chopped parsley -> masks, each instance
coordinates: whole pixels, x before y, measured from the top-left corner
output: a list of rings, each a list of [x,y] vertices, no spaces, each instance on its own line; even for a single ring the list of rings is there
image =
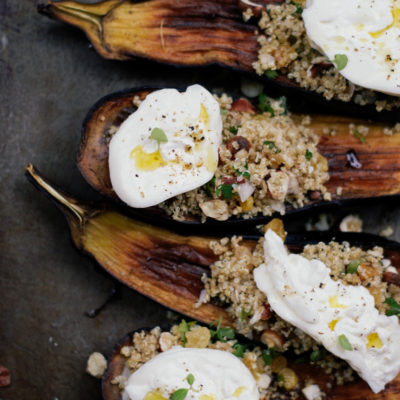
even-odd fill
[[[265,74],[267,78],[274,79],[278,76],[278,72],[275,70],[273,70],[269,69],[264,72],[264,74]]]
[[[335,63],[338,70],[340,71],[344,69],[347,65],[348,61],[348,57],[344,54],[335,54],[334,59],[334,63]]]
[[[162,142],[168,142],[168,139],[164,131],[160,128],[153,128],[153,129],[150,136],[153,139],[157,141],[159,147]]]
[[[235,338],[235,333],[234,329],[231,328],[221,327],[222,318],[220,316],[219,319],[210,324],[210,329],[211,338],[216,339],[222,342],[226,342],[227,340],[231,340]],[[215,326],[216,324],[216,329],[211,329]]]
[[[221,196],[222,195],[225,199],[230,200],[232,199],[233,195],[233,188],[232,184],[222,184],[217,187],[216,192],[217,196]]]
[[[359,266],[363,261],[362,259],[356,259],[352,261],[346,266],[346,273],[350,273],[352,274],[357,273],[358,268]]]
[[[246,344],[244,344],[236,343],[233,347],[235,350],[232,354],[240,358],[243,358],[245,352],[249,346]]]
[[[228,128],[228,131],[233,134],[236,135],[237,135],[238,131],[241,126],[242,125],[238,125],[236,126],[232,126]]]
[[[267,146],[268,146],[269,149],[273,149],[275,154],[277,154],[281,152],[281,151],[282,150],[277,147],[276,146],[274,141],[264,141],[263,144]]]
[[[325,355],[323,351],[319,349],[318,350],[312,351],[310,354],[310,360],[313,362],[315,362],[323,359]]]
[[[235,170],[235,171],[237,175],[238,176],[242,176],[247,179],[250,180],[251,175],[250,174],[248,170],[248,162],[247,164],[246,162],[245,167],[246,170],[242,172],[243,171],[237,170]]]
[[[386,298],[384,302],[390,306],[389,310],[386,311],[386,315],[388,316],[397,315],[400,317],[400,304],[395,301],[394,298],[390,297],[391,298]]]
[[[275,112],[271,105],[269,100],[267,96],[263,93],[261,93],[258,98],[259,102],[258,104],[258,108],[263,112],[269,112],[272,118],[273,117],[275,116]]]
[[[225,115],[229,112],[228,111],[227,109],[223,109],[223,107],[220,111],[221,115]]]
[[[214,175],[211,180],[204,185],[204,188],[208,195],[211,196],[212,196],[212,192],[213,194],[215,190],[215,183],[216,179],[215,175]]]
[[[353,135],[357,137],[361,143],[365,144],[366,142],[366,138],[362,135],[355,129],[352,130]]]
[[[245,310],[242,306],[241,313],[241,321],[243,321],[249,317],[252,311],[252,309],[251,307],[249,311],[245,311]]]
[[[305,153],[305,157],[309,162],[313,156],[313,153],[307,149]]]
[[[267,365],[271,365],[272,361],[277,355],[278,351],[277,353],[274,349],[270,348],[271,349],[264,350],[262,353],[262,358],[265,364]]]
[[[290,3],[296,7],[296,14],[301,15],[303,12],[303,8],[296,2],[293,1]]]
[[[339,343],[342,348],[346,350],[351,351],[353,350],[352,346],[347,338],[344,334],[343,334],[338,337]]]

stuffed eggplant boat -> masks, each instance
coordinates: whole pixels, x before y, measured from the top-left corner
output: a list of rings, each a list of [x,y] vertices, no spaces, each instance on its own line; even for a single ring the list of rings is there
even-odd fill
[[[205,65],[215,63],[263,76],[274,86],[279,85],[285,89],[292,88],[292,94],[309,93],[320,99],[336,99],[336,104],[329,103],[334,110],[339,102],[352,102],[352,107],[341,105],[340,110],[343,114],[352,110],[372,118],[374,108],[379,111],[389,110],[384,119],[399,120],[400,69],[398,47],[396,43],[399,30],[399,9],[397,3],[389,0],[378,3],[373,1],[321,0],[307,3],[303,1],[265,0],[255,2],[246,0],[205,0],[198,2],[175,0],[152,0],[139,3],[121,0],[110,0],[92,5],[69,1],[51,2],[38,8],[42,13],[74,25],[84,30],[98,52],[106,58],[123,59],[138,56],[179,65]]]
[[[367,382],[374,393],[382,392],[375,396],[365,384],[356,384],[344,398],[364,399],[395,398],[399,394],[398,381],[393,381],[400,369],[400,324],[398,318],[400,311],[400,244],[368,235],[358,234],[337,236],[334,243],[319,233],[316,240],[306,236],[286,237],[287,249],[282,241],[285,235],[282,223],[276,219],[265,227],[265,237],[244,239],[237,237],[219,239],[193,236],[182,236],[132,220],[110,209],[82,204],[56,190],[41,178],[30,165],[26,171],[35,184],[54,199],[67,217],[75,244],[82,250],[92,255],[109,273],[126,284],[166,306],[207,323],[219,320],[219,327],[233,326],[248,337],[259,340],[269,347],[267,363],[285,353],[307,358],[330,375],[327,390],[356,378],[353,369]],[[338,397],[333,389],[332,398],[338,398],[345,392],[338,388]],[[285,388],[289,390],[299,390],[296,385]],[[290,393],[288,398],[295,398],[296,393]]]
[[[228,224],[264,222],[274,214],[291,214],[319,206],[342,205],[357,200],[376,198],[398,194],[400,189],[400,135],[398,127],[344,118],[296,115],[288,112],[284,98],[273,100],[261,93],[255,106],[243,97],[235,101],[225,94],[215,98],[203,87],[195,84],[182,93],[174,89],[153,90],[134,90],[113,94],[99,101],[90,111],[85,121],[78,159],[78,165],[84,177],[92,187],[111,198],[119,198],[130,206],[140,210],[141,215],[155,215],[159,218],[194,224],[203,222]]]

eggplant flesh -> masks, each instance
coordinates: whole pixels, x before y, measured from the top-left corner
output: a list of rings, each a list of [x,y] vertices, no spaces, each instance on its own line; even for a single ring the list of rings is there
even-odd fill
[[[30,163],[26,169],[27,177],[38,189],[46,194],[56,203],[67,219],[73,240],[78,249],[94,258],[106,271],[130,288],[134,289],[168,308],[205,323],[209,323],[221,317],[224,327],[232,324],[231,318],[224,308],[211,304],[206,304],[199,307],[195,306],[203,286],[201,277],[209,272],[209,267],[217,258],[209,247],[210,241],[216,239],[210,237],[178,235],[172,232],[137,221],[122,214],[108,205],[95,205],[81,202],[50,185]],[[400,377],[389,384],[384,392],[374,395],[365,383],[360,380],[344,386],[337,386],[328,393],[328,399],[341,400],[393,400],[400,399]],[[384,248],[384,256],[400,271],[400,244],[374,235],[337,233],[335,241],[348,241],[352,245],[368,248],[378,245]],[[123,357],[118,353],[125,340],[116,347],[110,361],[110,366],[107,374],[103,381],[103,391],[105,400],[121,399],[117,386],[110,384],[113,377],[120,375],[124,366]],[[300,252],[306,244],[332,240],[331,234],[319,232],[289,235],[285,243],[292,252]],[[321,372],[306,365],[293,366],[302,377],[312,376],[315,381],[324,387],[329,377]],[[254,248],[259,237],[249,237],[244,240],[244,245]]]
[[[400,192],[400,134],[386,135],[383,130],[390,125],[345,117],[313,115],[310,127],[320,138],[318,149],[328,160],[330,180],[325,184],[332,197],[332,201],[315,200],[300,208],[287,207],[286,215],[290,216],[308,210],[314,210],[320,208],[349,206],[360,201],[377,200],[390,196],[398,196]],[[84,121],[77,163],[82,175],[93,188],[109,198],[117,199],[110,180],[108,162],[108,146],[111,132],[116,131],[123,121],[136,110],[132,100],[136,97],[143,99],[154,89],[131,89],[109,95],[101,99],[91,108]],[[211,227],[228,227],[248,226],[267,222],[271,217],[258,216],[248,219],[233,217],[227,221],[219,222],[208,218],[204,225]],[[156,206],[150,208],[131,211],[158,223],[170,223],[172,219]],[[356,136],[350,134],[349,124],[368,126],[369,130],[365,143],[361,142]],[[202,224],[198,218],[189,215],[185,221],[173,223],[196,225],[200,228]],[[354,153],[361,165],[359,169],[352,167],[348,160],[348,152]],[[294,119],[300,119],[301,115],[293,114]],[[326,132],[336,131],[334,136]],[[341,195],[337,194],[340,189]]]
[[[83,30],[100,55],[109,59],[124,60],[139,57],[178,66],[204,66],[214,64],[241,71],[248,75],[259,78],[252,65],[257,59],[260,46],[257,39],[258,33],[257,24],[252,20],[244,23],[241,10],[249,8],[249,2],[241,0],[152,0],[136,2],[125,0],[107,0],[96,4],[85,4],[74,1],[53,1],[37,6],[40,13],[75,26]],[[280,91],[289,97],[291,106],[309,109],[319,109],[322,113],[353,115],[385,121],[398,121],[400,117],[400,110],[376,112],[374,105],[359,106],[352,102],[347,103],[337,100],[327,101],[318,93],[301,88],[297,83],[280,73],[276,78],[270,79],[264,75],[261,79],[268,83],[269,89]],[[263,0],[255,2],[260,6],[254,8],[256,15],[266,4],[281,4],[284,0]]]

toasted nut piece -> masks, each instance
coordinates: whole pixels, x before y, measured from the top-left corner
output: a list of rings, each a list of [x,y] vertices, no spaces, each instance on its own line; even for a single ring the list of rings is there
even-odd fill
[[[172,347],[177,344],[177,342],[175,338],[171,333],[167,332],[163,332],[160,336],[159,341],[160,348],[162,352],[169,350]]]
[[[187,341],[186,343],[186,347],[193,348],[205,348],[209,345],[211,336],[210,333],[209,329],[205,327],[197,327],[195,328],[194,328],[190,331],[186,333],[186,337]]]
[[[264,226],[264,232],[267,232],[269,228],[270,229],[271,229],[284,241],[286,237],[286,233],[284,227],[283,221],[282,220],[278,218],[273,218],[269,223]]]
[[[268,188],[271,195],[273,199],[283,201],[288,193],[289,185],[289,176],[285,172],[281,171],[272,171],[270,177],[267,182]]]
[[[361,280],[364,281],[370,282],[374,280],[379,274],[378,270],[370,264],[366,262],[362,262],[359,266],[357,270],[357,272]]]
[[[97,378],[102,378],[107,368],[107,362],[105,358],[102,354],[98,352],[93,352],[90,356],[87,362],[87,366],[86,371],[91,375]]]
[[[298,378],[296,374],[292,369],[288,368],[283,368],[279,373],[283,380],[283,385],[286,390],[291,390],[295,388],[298,384]]]
[[[219,200],[212,200],[200,204],[199,206],[205,215],[211,218],[213,218],[219,221],[224,221],[228,219],[229,217],[229,213],[228,206],[225,201]]]
[[[263,310],[260,319],[264,321],[268,320],[272,315],[273,313],[271,308],[270,308],[269,304],[263,304]]]
[[[265,373],[261,373],[257,378],[257,385],[259,389],[267,389],[270,385],[271,381],[271,377],[267,374]]]
[[[270,329],[266,329],[262,334],[260,340],[269,347],[272,348],[282,351],[284,347],[285,341],[281,334],[277,332]]]
[[[255,113],[255,109],[253,105],[250,102],[250,101],[244,98],[240,98],[233,103],[231,107],[231,111],[244,112],[250,113],[253,114]]]
[[[250,143],[245,137],[241,136],[236,136],[230,140],[227,145],[228,150],[231,152],[232,156],[236,154],[238,152],[243,149],[247,151],[250,149],[251,145]]]
[[[386,271],[383,274],[383,280],[388,283],[393,284],[399,287],[400,287],[400,275],[399,273],[395,273]]]
[[[243,212],[248,212],[252,210],[254,204],[254,200],[253,196],[249,196],[244,202],[240,202],[241,207]]]
[[[271,368],[272,372],[277,373],[278,373],[284,369],[287,365],[287,361],[285,357],[283,356],[278,356],[273,359],[271,363]]]

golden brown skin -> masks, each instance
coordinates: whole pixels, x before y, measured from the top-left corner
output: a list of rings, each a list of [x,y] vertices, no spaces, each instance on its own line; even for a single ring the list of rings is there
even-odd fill
[[[381,123],[375,123],[343,117],[314,115],[310,127],[320,136],[319,151],[328,159],[330,179],[326,185],[334,200],[346,201],[354,199],[367,199],[400,194],[400,134],[389,136],[383,133],[385,125]],[[78,167],[89,184],[104,195],[112,198],[116,198],[110,181],[108,163],[108,144],[110,128],[117,128],[135,109],[132,102],[135,95],[143,100],[151,90],[131,90],[113,94],[102,99],[94,105],[85,120],[78,158]],[[365,144],[355,136],[349,134],[349,127],[350,123],[366,125],[370,130]],[[362,165],[361,169],[352,168],[346,160],[346,153],[353,149]],[[335,135],[324,134],[324,129],[335,130]],[[321,204],[322,200],[315,200],[310,204]],[[342,187],[342,194],[338,197],[337,190]],[[300,119],[301,115],[294,115],[294,119]],[[147,212],[158,212],[153,208]],[[301,212],[301,207],[295,211]]]
[[[208,247],[211,237],[189,236],[180,235],[136,221],[106,206],[92,206],[80,202],[56,189],[43,179],[30,163],[26,169],[28,178],[42,191],[55,201],[66,217],[70,226],[72,238],[78,249],[89,254],[108,272],[123,283],[169,308],[206,323],[214,321],[221,317],[224,325],[230,325],[232,321],[224,308],[209,304],[196,308],[195,304],[203,287],[201,278],[216,257]],[[326,387],[329,377],[317,369],[303,364],[290,365],[303,381],[310,377],[328,393],[327,400],[400,400],[400,375],[388,385],[385,391],[374,395],[365,382],[359,380],[354,383],[332,389]],[[350,244],[372,247],[377,244],[384,248],[386,257],[400,270],[400,245],[377,237],[354,233],[349,240]],[[120,344],[112,355],[109,370],[103,381],[104,400],[120,400],[120,393],[117,386],[110,384],[113,377],[120,375],[124,366],[123,358],[119,354]],[[296,239],[288,246],[293,251],[300,251],[303,244]],[[256,238],[244,242],[246,246],[254,247],[256,242]],[[123,343],[127,344],[128,336]],[[317,241],[322,236],[320,232]]]

